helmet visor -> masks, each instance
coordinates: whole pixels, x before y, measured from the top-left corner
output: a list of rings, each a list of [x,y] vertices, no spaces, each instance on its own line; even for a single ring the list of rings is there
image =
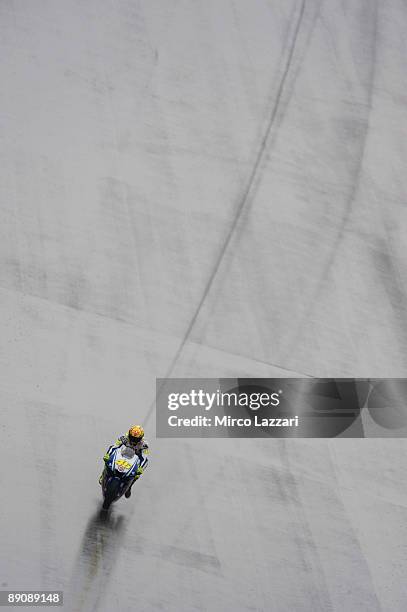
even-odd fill
[[[136,437],[130,434],[129,435],[129,440],[131,443],[135,443],[139,442],[142,438],[142,436],[140,436]]]

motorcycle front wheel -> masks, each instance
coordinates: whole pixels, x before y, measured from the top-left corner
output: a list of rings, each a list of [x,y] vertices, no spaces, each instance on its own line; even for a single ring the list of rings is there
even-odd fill
[[[103,504],[103,510],[108,510],[113,501],[117,498],[120,485],[120,481],[112,479],[108,484],[105,493]]]

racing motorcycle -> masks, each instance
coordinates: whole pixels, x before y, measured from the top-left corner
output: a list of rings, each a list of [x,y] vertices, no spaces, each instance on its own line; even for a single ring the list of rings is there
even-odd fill
[[[105,468],[102,483],[102,491],[104,499],[102,508],[107,511],[111,504],[121,498],[131,486],[133,482],[140,464],[140,459],[136,452],[130,447],[123,445],[121,447],[113,449],[109,454],[109,458],[105,463]]]

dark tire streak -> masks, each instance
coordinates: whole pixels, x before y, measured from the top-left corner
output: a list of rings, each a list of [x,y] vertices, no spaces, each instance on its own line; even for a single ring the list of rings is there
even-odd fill
[[[304,315],[302,317],[297,329],[297,332],[290,343],[282,361],[286,364],[298,344],[301,333],[307,321],[333,267],[337,257],[341,243],[345,235],[347,227],[353,211],[357,191],[360,181],[365,154],[369,129],[369,117],[372,106],[372,100],[375,77],[378,22],[378,7],[377,0],[375,0],[372,10],[373,18],[373,31],[372,60],[369,78],[368,90],[367,94],[368,98],[366,124],[361,140],[360,150],[349,195],[346,201],[345,209],[338,232],[329,257],[324,267],[319,281]]]
[[[221,248],[214,267],[204,288],[203,292],[183,337],[173,358],[166,373],[165,378],[170,377],[188,339],[192,331],[208,295],[212,287],[226,253],[247,205],[250,201],[250,196],[254,195],[255,186],[261,177],[259,170],[266,158],[269,147],[271,134],[280,110],[281,103],[297,46],[299,35],[305,12],[306,1],[302,0],[292,40],[289,49],[284,69],[264,135],[261,141],[259,149],[246,186],[231,225]],[[155,398],[145,415],[144,424],[148,423],[154,409],[155,403]],[[157,392],[160,393],[161,389]]]

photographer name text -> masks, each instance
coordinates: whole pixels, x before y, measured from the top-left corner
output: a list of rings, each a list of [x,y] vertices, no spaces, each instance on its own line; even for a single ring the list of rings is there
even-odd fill
[[[298,416],[290,418],[260,418],[255,415],[254,417],[236,418],[229,416],[216,416],[213,418],[201,415],[197,415],[191,418],[179,417],[172,415],[168,419],[169,426],[174,427],[234,427],[298,427],[299,423]]]

